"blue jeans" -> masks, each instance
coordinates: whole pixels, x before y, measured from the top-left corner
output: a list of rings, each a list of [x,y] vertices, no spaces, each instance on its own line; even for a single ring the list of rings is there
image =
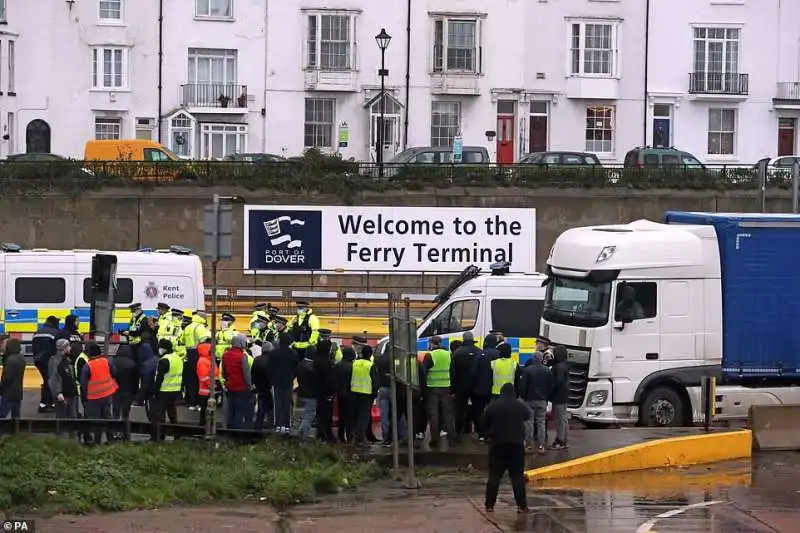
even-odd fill
[[[4,419],[8,417],[10,413],[12,419],[18,419],[22,417],[20,415],[21,411],[21,402],[17,401],[10,401],[0,400],[0,419]]]
[[[302,409],[302,419],[299,430],[299,437],[303,439],[311,437],[312,427],[316,414],[317,401],[316,398],[299,398]]]
[[[227,396],[228,409],[227,412],[227,429],[248,429],[252,427],[254,414],[254,397],[252,393],[248,391],[234,392],[228,391]]]
[[[381,436],[383,441],[387,442],[391,440],[391,387],[380,387],[377,396],[380,413]]]

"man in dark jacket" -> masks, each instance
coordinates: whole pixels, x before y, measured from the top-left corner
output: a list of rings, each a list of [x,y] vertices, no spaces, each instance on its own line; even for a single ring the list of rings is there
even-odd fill
[[[316,434],[317,440],[331,443],[336,441],[332,429],[333,401],[336,394],[337,386],[333,365],[338,347],[330,340],[331,330],[322,328],[319,331],[320,337],[313,351],[312,349],[316,381],[315,387],[316,393]]]
[[[481,425],[482,415],[491,398],[491,392],[493,379],[493,375],[490,362],[499,357],[499,353],[496,347],[498,343],[498,339],[495,335],[489,334],[484,339],[483,348],[479,355],[473,358],[473,365],[472,369],[473,377],[473,391],[471,399],[476,420],[477,431],[481,442],[485,440],[486,435]]]
[[[274,423],[274,407],[272,395],[272,387],[271,378],[269,372],[269,360],[272,355],[273,346],[271,342],[266,342],[261,345],[262,353],[255,357],[251,368],[252,378],[252,382],[256,392],[257,408],[256,417],[254,423],[254,429],[259,430],[269,430],[273,429]]]
[[[297,373],[299,361],[297,352],[290,346],[291,338],[288,333],[282,332],[279,337],[279,347],[270,353],[267,368],[272,384],[274,403],[276,433],[287,435],[290,434],[293,397],[293,383]]]
[[[48,384],[48,374],[50,358],[55,354],[56,350],[55,346],[56,336],[59,335],[59,319],[54,316],[48,316],[44,324],[34,335],[32,341],[32,348],[34,359],[34,363],[42,378],[43,383],[41,389],[39,413],[55,411],[55,403],[50,391]]]
[[[18,339],[11,338],[3,341],[3,372],[0,378],[0,420],[10,416],[14,419],[20,418],[23,395],[23,386],[26,363],[24,358],[21,354],[21,345]]]
[[[136,351],[139,359],[139,377],[141,384],[136,397],[139,404],[145,406],[147,416],[150,421],[154,423],[157,412],[156,406],[154,401],[155,385],[155,377],[159,360],[149,343],[141,343]]]
[[[553,388],[551,393],[550,400],[552,402],[556,428],[556,438],[550,449],[566,449],[568,446],[568,420],[567,405],[569,397],[569,373],[567,359],[567,349],[562,345],[558,345],[553,348],[553,363],[552,367],[553,381]]]
[[[72,351],[69,339],[63,337],[56,340],[56,354],[50,359],[48,371],[49,378],[48,383],[52,395],[56,401],[56,419],[73,419],[78,417],[78,390],[75,367],[71,358]]]
[[[518,512],[523,513],[528,512],[524,477],[525,461],[525,450],[524,445],[526,429],[526,423],[530,418],[530,412],[526,406],[517,400],[513,384],[507,383],[502,386],[499,398],[488,406],[484,414],[484,426],[491,439],[488,462],[489,472],[486,488],[485,505],[487,513],[493,511],[503,474],[508,471],[512,486]]]
[[[553,386],[552,375],[549,368],[544,365],[543,354],[537,351],[533,354],[528,365],[524,368],[520,381],[520,396],[531,411],[533,417],[528,442],[535,440],[539,454],[545,453],[546,435],[546,424],[547,402]]]
[[[115,356],[110,358],[111,369],[112,375],[117,382],[119,387],[112,400],[113,416],[116,419],[128,420],[130,416],[131,407],[133,399],[135,384],[139,382],[139,377],[131,348],[127,343],[119,346]]]
[[[352,376],[353,363],[356,357],[355,350],[351,347],[342,348],[343,359],[336,365],[334,371],[337,387],[338,415],[338,440],[342,443],[347,443],[353,441],[355,425],[354,423],[355,417],[355,409],[353,403],[353,399],[350,393],[350,387]]]
[[[82,339],[79,330],[80,321],[78,315],[70,314],[64,318],[64,327],[58,330],[58,332],[55,336],[56,340],[61,339],[66,339],[72,342],[80,342]]]
[[[309,348],[303,351],[304,354],[298,365],[297,378],[298,383],[297,394],[302,414],[301,422],[299,426],[298,435],[302,440],[310,437],[317,409],[317,365],[315,364],[316,350],[314,346],[310,346]]]
[[[465,332],[463,338],[463,345],[453,352],[453,382],[452,386],[455,397],[456,420],[455,429],[458,436],[471,433],[471,425],[476,419],[476,414],[474,410],[474,405],[470,406],[470,399],[473,394],[474,382],[473,366],[476,359],[480,357],[481,351],[475,344],[473,332]]]

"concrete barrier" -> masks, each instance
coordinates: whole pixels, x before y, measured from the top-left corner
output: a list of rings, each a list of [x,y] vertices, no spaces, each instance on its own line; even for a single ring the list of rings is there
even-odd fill
[[[744,459],[750,458],[752,454],[752,434],[750,430],[738,430],[672,438],[658,439],[587,456],[557,464],[527,471],[526,476],[529,481],[548,480],[659,468],[666,468]]]
[[[749,414],[749,426],[753,434],[755,450],[763,451],[789,451],[800,450],[800,405],[764,405],[750,407]]]

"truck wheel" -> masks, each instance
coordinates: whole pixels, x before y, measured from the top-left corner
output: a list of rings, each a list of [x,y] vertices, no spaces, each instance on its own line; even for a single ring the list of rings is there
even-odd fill
[[[640,418],[640,422],[643,426],[652,427],[674,427],[683,425],[684,416],[683,413],[684,409],[683,402],[679,394],[671,388],[661,387],[663,388],[657,388],[648,393],[644,401],[641,406]]]

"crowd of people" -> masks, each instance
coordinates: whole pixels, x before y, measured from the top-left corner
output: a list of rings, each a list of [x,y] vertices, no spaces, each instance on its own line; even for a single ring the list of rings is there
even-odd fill
[[[157,317],[146,317],[139,303],[130,306],[132,318],[124,334],[129,342],[120,345],[113,357],[103,353],[99,345],[79,334],[79,317],[69,314],[61,327],[58,319],[50,316],[32,339],[34,363],[42,376],[39,412],[54,412],[57,418],[128,419],[133,406],[143,407],[150,421],[206,425],[210,397],[224,409],[226,428],[235,429],[272,430],[276,433],[365,446],[378,441],[373,431],[372,410],[376,400],[380,413],[381,440],[391,446],[391,355],[385,343],[376,355],[365,337],[353,337],[350,346],[340,346],[331,339],[331,331],[321,327],[308,302],[300,301],[291,319],[282,317],[278,308],[269,304],[257,304],[244,332],[239,332],[234,315],[223,313],[213,348],[205,312],[187,312],[159,303]],[[547,405],[552,402],[557,434],[550,448],[561,449],[567,446],[567,415],[568,377],[565,349],[538,338],[537,351],[524,366],[519,366],[501,332],[492,330],[478,347],[471,331],[445,349],[440,338],[432,337],[429,350],[417,358],[421,387],[412,390],[414,440],[422,440],[429,429],[433,448],[442,445],[445,438],[454,444],[475,432],[480,442],[496,442],[504,424],[502,415],[488,416],[487,408],[504,394],[525,405],[528,414],[523,443],[545,454]],[[4,370],[0,384],[0,417],[20,417],[25,366],[19,339],[3,338],[1,346]],[[406,387],[397,386],[399,437],[406,435]],[[180,421],[177,407],[181,403],[198,416]],[[101,434],[81,436],[87,442],[101,442]],[[293,422],[295,404],[302,414]],[[334,431],[334,412],[339,415]]]

